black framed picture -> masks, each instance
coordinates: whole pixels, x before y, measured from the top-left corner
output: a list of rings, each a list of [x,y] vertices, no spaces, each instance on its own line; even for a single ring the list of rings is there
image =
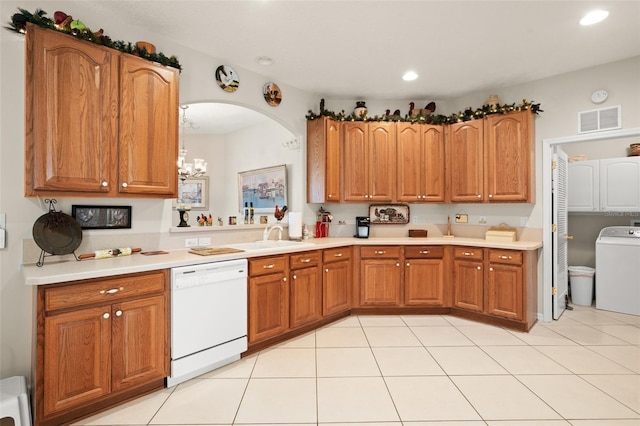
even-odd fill
[[[79,205],[72,205],[72,215],[80,225],[81,229],[126,229],[131,228],[131,218],[132,206],[101,206]]]

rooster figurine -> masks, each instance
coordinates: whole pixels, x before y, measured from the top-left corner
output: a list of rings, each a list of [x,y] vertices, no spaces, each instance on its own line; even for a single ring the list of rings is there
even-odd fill
[[[274,216],[278,222],[282,220],[283,219],[285,214],[288,209],[287,206],[283,206],[282,210],[281,208],[280,210],[277,204],[275,207]]]

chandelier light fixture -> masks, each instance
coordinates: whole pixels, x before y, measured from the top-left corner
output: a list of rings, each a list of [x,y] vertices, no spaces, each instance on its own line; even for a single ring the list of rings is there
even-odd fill
[[[187,152],[185,145],[185,128],[189,125],[191,127],[192,123],[186,119],[186,110],[190,106],[186,105],[181,105],[182,113],[181,121],[182,133],[182,145],[179,151],[178,162],[177,160],[179,178],[183,181],[188,178],[194,178],[203,176],[206,172],[207,163],[202,158],[194,158],[193,162],[187,162],[186,158]]]

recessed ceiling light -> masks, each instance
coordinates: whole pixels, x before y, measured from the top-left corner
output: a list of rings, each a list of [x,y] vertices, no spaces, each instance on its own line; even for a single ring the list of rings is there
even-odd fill
[[[267,56],[260,56],[256,58],[256,62],[261,65],[266,66],[272,65],[274,63],[273,59]]]
[[[585,15],[579,22],[581,25],[586,26],[592,25],[600,22],[607,18],[610,13],[606,10],[593,10]]]
[[[407,71],[402,77],[403,80],[408,81],[412,81],[417,79],[418,78],[418,74],[416,72],[412,71]]]

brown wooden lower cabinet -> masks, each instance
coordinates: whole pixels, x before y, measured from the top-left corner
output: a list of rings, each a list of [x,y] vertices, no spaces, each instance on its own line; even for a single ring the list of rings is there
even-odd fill
[[[360,248],[360,306],[400,306],[402,298],[401,290],[403,281],[402,276],[403,270],[401,266],[401,246],[364,246]]]
[[[299,254],[292,254],[290,257],[290,274],[289,291],[290,297],[289,310],[290,328],[295,328],[318,321],[322,318],[322,279],[321,264],[322,256],[320,251],[312,251]]]
[[[442,307],[447,306],[446,279],[446,261],[444,253],[444,248],[441,246],[405,246],[404,251],[405,262],[404,275],[404,283],[405,295],[404,302],[406,306],[433,306]]]
[[[289,286],[287,281],[288,255],[280,255],[249,260],[249,306],[249,321],[248,340],[250,344],[282,334],[289,328]]]
[[[169,373],[169,313],[168,290],[169,275],[167,269],[145,273],[124,275],[108,279],[97,279],[39,287],[37,293],[37,333],[34,396],[34,420],[36,425],[55,425],[72,421],[113,405],[139,394],[164,387],[164,379]]]
[[[323,251],[323,266],[322,289],[323,306],[322,310],[323,316],[328,316],[348,311],[351,307],[351,302],[352,282],[353,276],[352,272],[351,247],[342,247],[338,248],[327,249]]]
[[[477,312],[483,312],[484,308],[484,279],[483,248],[461,247],[454,247],[453,274],[453,306],[466,310]]]

